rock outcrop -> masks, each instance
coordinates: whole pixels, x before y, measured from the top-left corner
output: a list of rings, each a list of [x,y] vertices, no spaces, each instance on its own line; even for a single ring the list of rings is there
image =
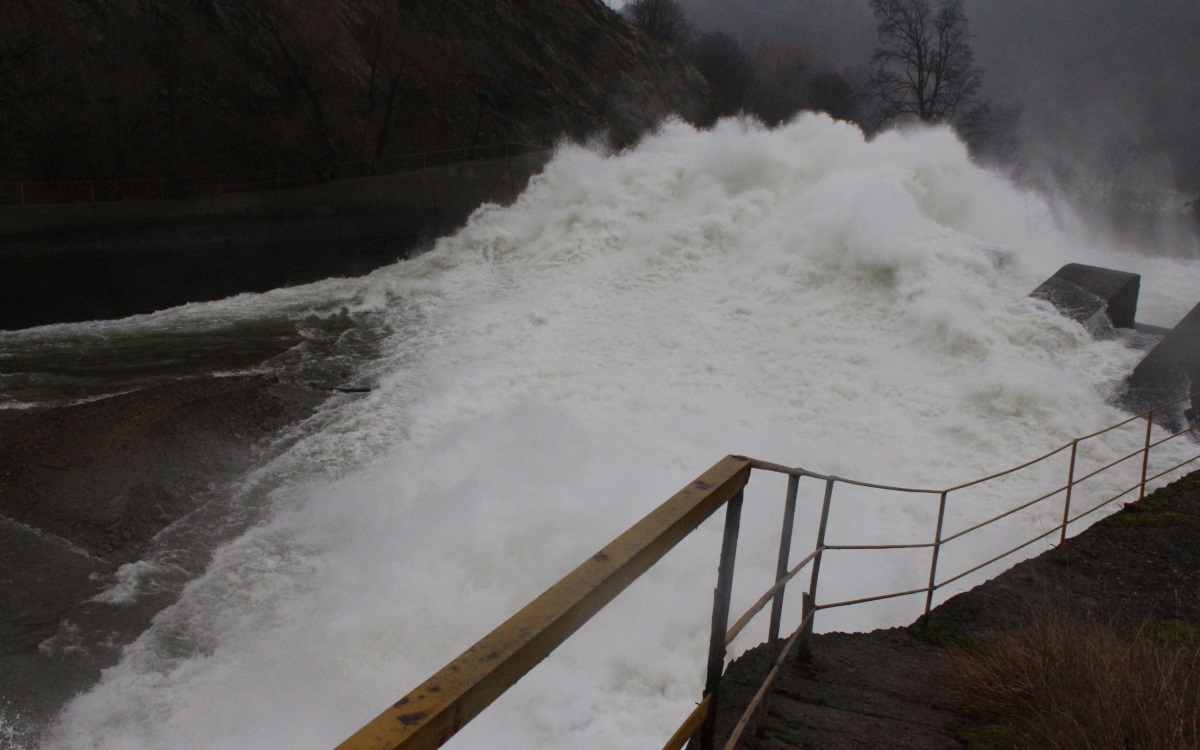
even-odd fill
[[[203,0],[187,3],[115,3],[86,0],[45,0],[0,7],[0,116],[0,179],[35,180],[189,177],[263,169],[302,168],[317,174],[344,162],[371,162],[410,153],[608,133],[621,144],[669,114],[702,119],[708,91],[702,76],[598,0],[447,0],[401,3],[390,0]]]

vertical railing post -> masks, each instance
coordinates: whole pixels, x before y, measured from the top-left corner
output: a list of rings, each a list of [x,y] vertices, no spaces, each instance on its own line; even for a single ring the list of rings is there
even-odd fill
[[[1067,536],[1067,528],[1069,520],[1070,508],[1073,490],[1077,453],[1078,440],[1073,440],[1070,457],[1069,470],[1064,502],[1064,507],[1060,537],[1060,547],[1065,544]]]
[[[794,522],[800,475],[789,474],[782,527],[775,582],[777,584],[787,575],[794,527]],[[785,588],[781,588],[773,597],[768,636],[768,640],[773,659],[781,625]],[[770,709],[770,695],[766,694],[760,704],[757,717],[759,731],[763,731]]]
[[[826,483],[817,537],[809,588],[803,599],[803,616],[808,619],[803,632],[797,644],[797,659],[806,660],[811,657],[811,639],[816,606],[816,596],[828,522],[835,479],[829,478]]]
[[[924,618],[928,619],[932,606],[932,600],[936,582],[936,575],[944,524],[944,519],[948,493],[944,490],[940,495],[939,508],[934,541],[932,550],[929,580],[926,595]]]
[[[1154,413],[1155,409],[1151,409],[1147,414],[1147,421],[1144,446],[1143,451],[1143,462],[1141,472],[1141,479],[1139,487],[1139,500],[1144,498],[1146,481],[1148,470],[1149,454]]]
[[[785,577],[789,567],[790,549],[792,540],[799,482],[799,475],[789,475],[788,485],[782,527],[775,582],[777,583]],[[779,640],[785,589],[781,589],[775,594],[772,604],[769,631],[769,643],[774,644]]]
[[[740,522],[740,516],[744,495],[744,489],[732,497],[727,504],[717,585],[715,590],[705,690],[704,694],[711,697],[710,706],[700,734],[700,750],[713,750],[721,680],[726,653],[726,636],[728,624],[734,565]]]
[[[802,662],[812,661],[812,650],[813,620],[815,616],[814,605],[812,597],[808,592],[801,592],[801,634],[796,643],[796,651],[795,660]]]

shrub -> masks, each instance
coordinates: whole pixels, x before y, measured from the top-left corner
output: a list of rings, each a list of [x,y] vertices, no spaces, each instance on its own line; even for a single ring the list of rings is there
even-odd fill
[[[983,648],[953,649],[947,680],[959,708],[987,722],[1013,727],[1013,748],[1147,750],[1182,750],[1200,747],[1200,645],[1195,640],[1164,637],[1149,627],[1129,638],[1110,625],[1058,615],[1042,615],[1030,625],[1002,636],[995,644]]]

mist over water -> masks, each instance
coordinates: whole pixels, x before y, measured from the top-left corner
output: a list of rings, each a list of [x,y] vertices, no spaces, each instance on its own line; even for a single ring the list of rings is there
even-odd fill
[[[176,378],[263,373],[274,373],[295,381],[334,381],[346,378],[364,357],[374,356],[373,344],[379,337],[380,320],[359,309],[352,298],[360,296],[359,284],[333,280],[304,287],[279,289],[261,295],[243,294],[216,304],[190,304],[154,314],[76,324],[64,324],[12,331],[0,331],[0,410],[64,404],[100,398]]]
[[[1108,401],[1141,354],[1119,340],[1099,341],[1026,294],[1066,261],[1090,263],[1143,274],[1140,321],[1170,326],[1194,304],[1197,263],[1088,243],[1046,202],[973,165],[950,130],[889,131],[868,143],[855,127],[808,115],[774,132],[745,121],[725,121],[709,132],[674,123],[620,155],[565,145],[512,207],[482,207],[463,230],[424,255],[365,277],[189,308],[198,319],[226,317],[230,305],[296,305],[372,316],[380,340],[358,371],[376,390],[320,416],[324,425],[247,481],[268,494],[269,518],[227,545],[92,690],[68,706],[41,746],[48,748],[331,748],[717,460],[731,452],[888,485],[947,486],[1011,466],[1124,417]],[[699,699],[720,531],[717,520],[706,525],[454,740],[454,747],[604,748],[662,743]],[[904,497],[844,494],[830,530],[844,542],[929,541],[935,508]],[[734,609],[753,602],[772,575],[784,483],[756,476],[747,492]],[[829,560],[822,598],[923,583],[923,559]],[[920,603],[909,601],[822,614],[817,629],[862,628],[911,622]],[[1017,516],[987,541],[998,548],[1055,523],[1057,508]],[[1003,498],[979,491],[954,508],[951,528],[991,515]],[[808,551],[819,490],[803,484],[796,548]],[[1117,435],[1084,458],[1095,463],[1124,448]],[[136,576],[128,576],[120,596],[138,597]],[[739,648],[761,641],[765,624],[742,638]],[[1027,491],[1022,477],[1003,491]]]

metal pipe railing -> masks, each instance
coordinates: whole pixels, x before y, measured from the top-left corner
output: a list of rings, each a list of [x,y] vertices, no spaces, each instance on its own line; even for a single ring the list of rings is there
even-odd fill
[[[732,592],[733,574],[744,493],[741,489],[726,503],[726,515],[718,573],[718,582],[715,590],[706,680],[704,694],[710,701],[710,706],[701,729],[699,746],[701,750],[713,750],[715,724],[720,697],[721,680],[724,669],[727,651],[726,640]]]
[[[1064,502],[1064,508],[1062,517],[1061,528],[1060,545],[1066,542],[1066,534],[1069,521],[1069,515],[1071,502],[1075,480],[1075,472],[1078,449],[1078,440],[1072,441],[1068,475],[1068,480]]]
[[[948,492],[942,492],[940,496],[939,507],[932,553],[925,606],[926,617],[931,609],[932,598],[936,580],[937,569],[941,547],[943,543],[942,539]]]
[[[895,544],[853,545],[825,545],[824,550],[841,551],[871,551],[890,550],[913,549],[926,549],[934,547],[934,543],[931,542],[927,543]]]
[[[1028,508],[1069,489],[1072,485],[1068,484],[1057,488],[1021,505],[1009,509],[995,516],[989,518],[941,539],[939,543],[944,544],[957,539]]]
[[[767,603],[774,600],[777,593],[781,592],[792,579],[817,556],[819,550],[814,550],[799,563],[788,571],[782,577],[778,578],[775,584],[764,593],[762,597],[743,614],[735,624],[729,627],[727,635],[727,645],[733,641],[750,621],[764,608]]]
[[[1152,439],[1155,413],[1193,397],[1189,396],[1152,409],[1064,445],[1016,467],[945,489],[898,487],[841,478],[742,456],[726,457],[446,667],[339,746],[339,750],[405,750],[437,747],[489,704],[722,505],[726,512],[713,606],[707,674],[703,699],[665,745],[665,750],[679,750],[694,741],[701,750],[715,749],[716,721],[727,648],[771,602],[767,641],[773,648],[779,641],[786,587],[802,570],[811,569],[808,589],[802,596],[800,623],[779,650],[766,679],[735,726],[723,748],[731,750],[757,714],[760,722],[767,716],[770,686],[790,653],[809,654],[816,611],[925,594],[924,616],[931,612],[935,592],[1057,533],[1063,545],[1070,525],[1136,490],[1144,497],[1147,484],[1200,459],[1196,454],[1151,475],[1151,450],[1186,434],[1194,434],[1195,426],[1157,441]],[[828,543],[827,534],[835,490],[838,483],[865,489],[939,496],[933,542],[864,545]],[[734,568],[745,488],[754,469],[788,475],[774,582],[742,616],[729,626]],[[909,550],[930,549],[930,568],[927,586],[826,603],[817,600],[822,560],[825,551]],[[1026,469],[1070,449],[1066,484],[950,535],[944,534],[952,494]],[[944,545],[1063,493],[1062,521],[1039,535],[966,570],[938,581],[941,552]],[[1078,477],[1079,445],[1139,419],[1148,420],[1141,448]],[[813,550],[793,566],[790,561],[800,479],[808,477],[825,483]],[[1140,454],[1143,458],[1139,481],[1078,514],[1071,515],[1077,487]]]
[[[815,613],[814,609],[810,610],[805,615],[800,624],[787,641],[776,657],[769,672],[742,714],[724,745],[722,750],[734,750],[741,736],[752,717],[757,713],[764,714],[762,710],[767,704],[769,697],[769,691],[783,664],[793,651],[803,634],[808,631]]]
[[[789,571],[790,550],[792,542],[800,476],[789,476],[781,533],[781,537],[776,569],[776,583],[774,587],[778,593],[772,597],[772,608],[768,638],[769,643],[774,644],[779,638],[786,581],[795,575]]]
[[[939,491],[920,488],[893,486],[843,479],[751,458],[752,468],[788,474],[790,495],[799,477],[811,477],[827,481],[826,502],[832,497],[833,485],[839,482],[869,489],[939,495],[937,523],[933,543],[885,544],[832,544],[824,542],[828,519],[828,506],[823,504],[818,530],[818,542],[813,551],[783,579],[777,571],[776,582],[730,630],[730,642],[783,586],[810,560],[816,562],[826,550],[868,550],[931,549],[930,574],[926,587],[818,604],[806,594],[806,605],[801,624],[778,657],[762,686],[736,725],[725,748],[732,749],[756,711],[760,718],[764,716],[769,687],[782,663],[796,641],[811,633],[812,621],[816,611],[922,594],[926,595],[925,616],[931,612],[933,595],[938,589],[958,581],[1057,533],[1064,544],[1070,524],[1138,488],[1143,496],[1146,484],[1200,459],[1196,456],[1175,464],[1170,468],[1148,476],[1151,450],[1179,436],[1171,435],[1156,441],[1151,440],[1154,415],[1167,404],[1090,434],[1010,469]],[[1014,474],[1070,449],[1066,484],[948,536],[943,534],[948,499],[951,493]],[[1050,529],[983,562],[939,582],[937,578],[941,547],[946,544],[1060,494],[1064,494],[1062,522]],[[1080,443],[1101,436],[1141,418],[1146,419],[1148,427],[1142,447],[1081,476],[1076,476]],[[1139,482],[1075,517],[1071,517],[1071,505],[1075,488],[1083,482],[1109,471],[1139,454],[1143,457],[1142,475]],[[814,583],[810,583],[810,594],[815,595],[815,580],[819,578],[819,567],[814,565]]]
[[[512,617],[338,746],[340,750],[388,750],[437,748],[498,697],[703,522],[742,490],[751,475],[748,461],[728,456],[610,543]]]
[[[1052,529],[1019,545],[984,562],[968,570],[936,584],[935,589],[940,588],[961,579],[1017,552],[1051,535],[1059,530],[1057,526]]]

